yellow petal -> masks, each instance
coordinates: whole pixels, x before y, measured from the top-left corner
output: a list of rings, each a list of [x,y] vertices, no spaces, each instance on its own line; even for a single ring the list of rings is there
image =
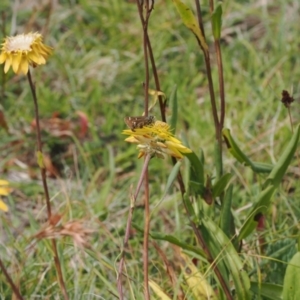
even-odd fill
[[[11,65],[11,56],[8,56],[5,62],[4,71],[4,73],[7,73]]]
[[[0,58],[0,64],[4,63],[6,59],[6,55],[3,51],[3,53],[1,53]]]
[[[25,58],[23,58],[20,63],[19,70],[21,72],[25,75],[28,73],[29,65],[28,60]]]
[[[0,178],[0,195],[6,196],[11,192],[11,188],[9,186],[9,182],[5,180],[1,180]]]
[[[8,208],[6,204],[0,199],[0,210],[4,211],[5,212],[9,211],[8,210]]]
[[[9,184],[9,182],[5,180],[0,179],[0,186],[8,186]]]
[[[12,62],[12,66],[13,70],[17,75],[19,72],[19,66],[22,58],[22,54],[23,53],[19,52],[15,55],[13,55]]]
[[[40,54],[34,51],[33,51],[29,53],[28,56],[28,60],[31,61],[32,61],[37,64],[41,64]]]

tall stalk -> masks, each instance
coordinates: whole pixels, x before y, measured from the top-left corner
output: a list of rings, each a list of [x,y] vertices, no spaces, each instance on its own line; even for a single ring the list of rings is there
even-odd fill
[[[33,98],[35,115],[36,128],[37,146],[37,158],[40,169],[43,186],[46,202],[48,218],[48,222],[51,223],[51,218],[52,214],[51,210],[51,206],[48,187],[46,174],[46,170],[43,163],[43,159],[42,144],[39,117],[38,103],[37,99],[35,86],[32,80],[31,73],[29,69],[27,75]],[[58,255],[56,243],[55,239],[51,240],[52,247],[54,254],[54,261],[61,290],[65,300],[69,299],[63,278],[60,261]]]

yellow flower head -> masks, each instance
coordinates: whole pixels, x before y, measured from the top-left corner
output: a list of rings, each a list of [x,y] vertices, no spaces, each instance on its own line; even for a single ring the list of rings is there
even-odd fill
[[[0,58],[0,64],[5,63],[4,72],[7,73],[11,66],[14,72],[18,74],[22,73],[26,75],[28,73],[29,65],[35,67],[39,65],[45,64],[48,57],[52,52],[52,48],[43,44],[42,39],[42,35],[38,33],[29,33],[27,34],[22,34],[12,37],[6,37],[2,44]]]
[[[3,195],[1,196],[6,196],[10,193],[11,189],[9,187],[9,183],[7,181],[3,180],[0,179],[0,196]],[[8,207],[7,206],[1,199],[0,197],[0,210],[2,210],[6,212],[8,211]]]
[[[183,145],[180,140],[176,139],[170,131],[170,127],[167,123],[160,121],[156,121],[153,125],[145,126],[141,128],[137,128],[133,131],[128,129],[123,131],[122,133],[129,136],[125,141],[138,144],[139,153],[138,158],[140,158],[147,154],[154,155],[160,158],[163,158],[169,155],[179,159],[183,157],[183,153],[191,153],[192,151],[188,148]]]

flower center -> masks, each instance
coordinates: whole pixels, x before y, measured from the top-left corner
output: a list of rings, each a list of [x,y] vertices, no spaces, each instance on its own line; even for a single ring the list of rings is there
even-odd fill
[[[34,37],[30,35],[22,36],[24,35],[19,35],[9,40],[9,41],[6,46],[7,51],[13,52],[16,51],[31,51],[31,47],[33,40],[34,42]]]

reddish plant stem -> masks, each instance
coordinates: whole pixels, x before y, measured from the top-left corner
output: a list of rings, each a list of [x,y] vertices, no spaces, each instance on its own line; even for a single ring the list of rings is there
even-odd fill
[[[217,60],[218,72],[220,96],[220,130],[222,130],[224,126],[225,112],[225,95],[224,82],[223,69],[222,56],[220,44],[220,40],[219,39],[215,39],[214,43],[215,43],[216,56]],[[210,0],[210,13],[212,14],[214,11],[214,1]]]
[[[17,299],[22,300],[24,299],[21,295],[18,288],[17,287],[14,283],[6,269],[3,263],[2,262],[1,258],[0,261],[0,268],[2,271],[8,282],[11,287],[12,290],[14,294],[17,298]]]
[[[144,279],[144,295],[145,299],[150,300],[149,281],[148,268],[148,264],[149,256],[148,258],[149,241],[150,221],[150,213],[149,192],[149,182],[148,169],[147,167],[145,174],[144,179],[145,177],[145,209],[144,216],[145,214],[144,227],[144,231],[143,252],[143,259]]]
[[[148,54],[148,23],[153,6],[149,7],[149,0],[145,0],[145,10],[146,16],[144,19],[143,13],[143,9],[142,5],[139,0],[136,1],[141,22],[143,29],[143,46],[144,54],[145,74],[145,78],[144,91],[145,95],[144,108],[144,113],[146,117],[148,115],[148,111],[149,93],[148,94],[149,86],[149,64],[148,59],[149,61]],[[146,300],[150,300],[149,284],[148,275],[148,260],[149,238],[150,216],[149,193],[149,189],[148,168],[146,168],[145,173],[145,212],[144,235],[143,253],[143,257],[144,289],[144,296]]]
[[[122,300],[124,299],[123,293],[122,280],[123,267],[125,258],[124,259],[126,249],[128,248],[128,243],[130,235],[130,231],[132,220],[132,218],[135,206],[135,203],[141,187],[147,171],[148,165],[151,157],[148,153],[145,158],[143,168],[138,182],[137,187],[132,199],[131,198],[131,203],[128,217],[127,222],[124,239],[122,252],[121,253],[121,257],[118,270],[117,287],[118,287],[119,299]]]
[[[38,156],[38,162],[40,169],[43,186],[46,200],[47,211],[48,215],[48,220],[50,223],[52,214],[51,211],[51,207],[49,193],[46,176],[46,170],[44,166],[43,167],[43,162],[39,161],[41,157],[43,159],[42,145],[39,118],[38,102],[37,99],[35,86],[32,80],[30,69],[27,74],[28,79],[33,97],[35,114],[36,128]],[[61,290],[65,300],[69,299],[64,282],[62,273],[61,266],[58,255],[56,243],[55,239],[52,239],[51,242],[54,254],[54,261]]]
[[[206,68],[207,77],[209,86],[209,90],[211,102],[213,117],[214,121],[216,138],[219,144],[221,146],[221,142],[220,125],[217,110],[217,108],[214,91],[210,61],[210,56],[208,51],[204,51],[199,41],[198,40],[201,49],[203,50]],[[205,35],[204,28],[202,20],[201,8],[200,4],[198,0],[195,0],[195,3],[197,12],[197,16],[199,24],[200,29],[201,28],[204,39],[205,39]]]

